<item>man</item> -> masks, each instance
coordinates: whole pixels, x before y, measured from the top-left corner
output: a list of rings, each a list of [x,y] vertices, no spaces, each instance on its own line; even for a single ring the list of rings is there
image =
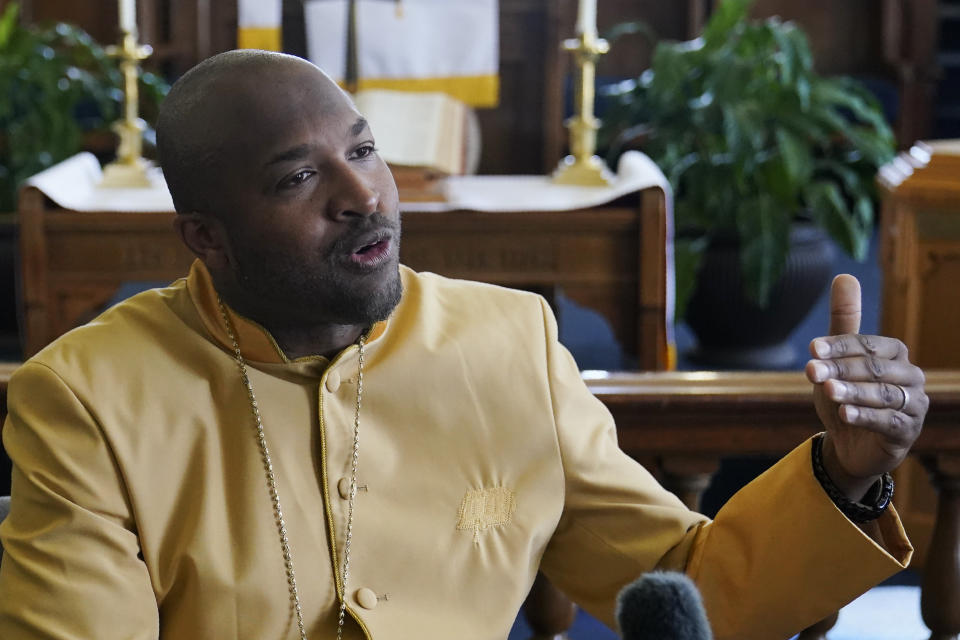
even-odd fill
[[[0,531],[7,553],[0,571],[0,637],[7,638],[356,638],[503,639],[539,567],[588,610],[612,624],[613,599],[623,584],[656,567],[686,570],[700,585],[718,639],[780,639],[814,622],[905,565],[911,552],[881,476],[902,461],[919,432],[927,404],[922,376],[897,340],[854,335],[860,300],[854,282],[840,280],[834,299],[839,336],[815,340],[816,359],[807,367],[827,436],[804,444],[729,502],[713,523],[687,510],[618,449],[611,417],[586,389],[542,299],[529,294],[415,273],[398,265],[399,221],[397,191],[368,126],[344,93],[314,66],[291,56],[245,51],[217,55],[180,78],[164,104],[158,128],[161,161],[178,213],[175,229],[198,258],[186,280],[135,297],[51,345],[23,366],[10,382],[5,444],[15,463],[12,512]]]

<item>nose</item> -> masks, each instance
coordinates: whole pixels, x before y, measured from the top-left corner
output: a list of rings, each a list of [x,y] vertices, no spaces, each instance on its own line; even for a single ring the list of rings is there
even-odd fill
[[[328,215],[334,220],[344,220],[355,217],[366,217],[378,211],[380,204],[380,196],[373,187],[368,176],[354,168],[347,160],[337,164],[335,170],[330,173],[330,197],[327,204]]]

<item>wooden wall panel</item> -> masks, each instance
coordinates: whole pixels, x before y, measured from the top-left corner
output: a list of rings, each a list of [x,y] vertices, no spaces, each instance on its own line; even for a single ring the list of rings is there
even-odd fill
[[[604,34],[617,23],[640,21],[645,22],[660,39],[681,40],[688,38],[688,21],[690,10],[686,3],[680,2],[670,3],[659,0],[605,0],[598,3],[598,30]],[[649,66],[655,43],[639,33],[622,37],[614,43],[609,54],[602,56],[598,64],[598,74],[602,76],[637,76]],[[571,3],[564,21],[565,35],[572,34],[575,21],[575,3]]]
[[[22,18],[29,23],[67,22],[80,25],[92,35],[98,42],[111,42],[117,38],[118,28],[118,2],[114,0],[19,0]],[[0,7],[5,8],[11,0],[0,0]]]
[[[547,60],[553,56],[559,41],[554,3],[547,0],[500,0],[500,65],[501,87],[500,105],[496,109],[478,110],[483,142],[479,173],[537,173],[555,165],[560,157],[545,157],[548,133],[544,125],[546,113],[550,111],[549,101],[561,99],[553,96],[557,86],[555,78],[550,96],[545,89],[548,75]],[[561,117],[558,110],[553,117]]]
[[[236,0],[138,0],[138,14],[142,40],[154,47],[155,54],[146,64],[171,79],[175,79],[198,62],[214,54],[236,48],[237,17]]]
[[[758,0],[753,12],[756,17],[777,16],[797,22],[807,34],[810,40],[817,68],[825,74],[844,74],[872,72],[883,72],[882,17],[882,3],[875,0],[805,0],[801,3],[794,0]]]

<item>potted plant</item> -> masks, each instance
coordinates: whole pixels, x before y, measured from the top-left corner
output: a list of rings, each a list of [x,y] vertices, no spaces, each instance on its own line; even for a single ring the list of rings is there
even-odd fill
[[[750,359],[748,338],[759,338],[755,361],[731,364],[777,366],[792,360],[782,343],[822,291],[830,274],[831,248],[826,240],[799,260],[819,269],[820,283],[800,286],[787,266],[792,242],[802,248],[825,234],[851,255],[861,260],[866,256],[874,218],[874,177],[878,168],[894,155],[894,137],[875,99],[854,79],[817,75],[805,34],[796,25],[773,18],[760,21],[747,17],[753,0],[726,0],[718,4],[701,37],[688,42],[661,42],[656,46],[651,65],[637,80],[619,84],[610,90],[600,141],[611,149],[612,160],[634,141],[662,168],[674,189],[678,312],[685,315],[702,346],[717,355],[737,353]],[[759,317],[751,320],[730,305],[736,298]],[[793,320],[771,318],[783,306],[796,308]],[[732,261],[735,267],[730,275],[720,274],[720,265]],[[711,296],[720,308],[704,304]]]
[[[26,178],[75,154],[83,148],[85,134],[108,132],[111,123],[120,118],[123,99],[122,78],[117,60],[111,56],[82,29],[61,22],[47,27],[24,26],[19,23],[19,5],[11,2],[0,17],[0,211],[14,210],[16,190]],[[140,82],[141,101],[148,121],[155,117],[157,107],[169,88],[164,80],[151,73],[143,73]]]
[[[16,193],[25,179],[91,146],[98,151],[112,152],[114,145],[109,125],[120,118],[123,100],[122,79],[117,60],[113,58],[82,29],[63,23],[42,27],[20,25],[18,3],[9,3],[0,18],[0,299],[14,300],[15,221]],[[140,80],[141,103],[147,121],[155,119],[158,106],[169,87],[163,79],[151,73],[143,73]],[[7,304],[0,316],[0,355],[7,359],[19,357],[14,304]]]

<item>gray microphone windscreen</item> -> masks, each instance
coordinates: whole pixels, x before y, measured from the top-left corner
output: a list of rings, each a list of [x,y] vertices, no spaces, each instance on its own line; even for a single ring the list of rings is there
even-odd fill
[[[616,616],[624,640],[712,640],[712,634],[699,592],[691,580],[685,574],[674,572],[653,572],[644,575],[623,589],[618,596]]]

